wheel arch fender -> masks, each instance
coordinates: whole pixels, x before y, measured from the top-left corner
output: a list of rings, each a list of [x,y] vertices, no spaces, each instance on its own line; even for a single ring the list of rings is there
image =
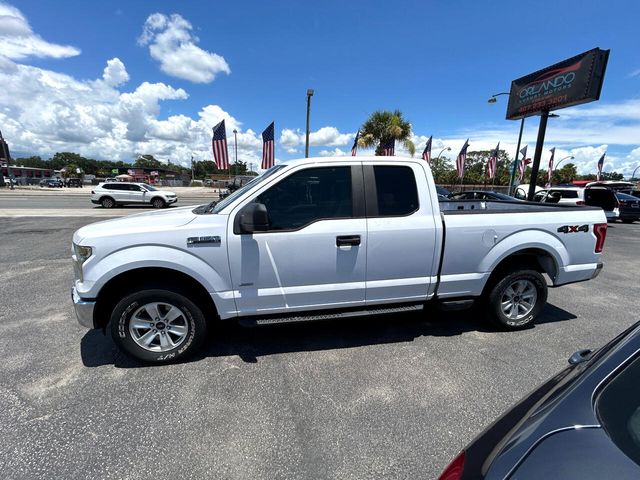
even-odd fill
[[[569,253],[563,243],[556,237],[543,230],[529,230],[516,233],[505,238],[496,244],[480,262],[480,272],[495,272],[507,261],[518,256],[536,256],[543,270],[554,280],[560,269],[569,263]]]
[[[89,291],[83,293],[84,296],[100,299],[118,279],[131,278],[141,279],[151,281],[168,280],[189,284],[211,301],[216,313],[235,309],[235,304],[232,295],[226,295],[220,292],[229,292],[230,288],[227,281],[215,269],[198,257],[186,251],[164,245],[147,245],[121,249],[110,254],[102,259],[94,265],[87,265],[85,276],[86,282],[91,284]]]

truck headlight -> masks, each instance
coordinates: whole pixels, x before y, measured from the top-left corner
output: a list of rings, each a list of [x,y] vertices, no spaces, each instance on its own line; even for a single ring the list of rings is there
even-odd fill
[[[74,243],[74,251],[76,258],[77,262],[81,265],[89,258],[91,257],[92,253],[92,247],[88,246],[81,246]]]

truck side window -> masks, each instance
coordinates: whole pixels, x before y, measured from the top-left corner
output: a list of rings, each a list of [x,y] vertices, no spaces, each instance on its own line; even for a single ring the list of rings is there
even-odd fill
[[[401,216],[408,215],[418,210],[419,206],[417,187],[414,174],[411,168],[404,166],[374,166],[374,171],[377,194],[378,206],[378,216]]]
[[[294,173],[277,184],[258,197],[256,201],[266,206],[271,222],[271,230],[295,230],[319,220],[353,217],[352,183],[350,167],[322,167],[302,170]]]

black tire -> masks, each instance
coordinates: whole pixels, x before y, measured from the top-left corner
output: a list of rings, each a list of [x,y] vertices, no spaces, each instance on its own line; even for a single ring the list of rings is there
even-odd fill
[[[165,208],[166,204],[164,200],[163,199],[159,197],[156,197],[151,200],[151,204],[153,207],[154,208],[158,209]]]
[[[100,199],[100,202],[103,208],[112,208],[116,206],[116,204],[115,200],[110,197],[104,197]]]
[[[485,312],[489,320],[495,325],[505,330],[518,330],[526,328],[533,324],[535,320],[546,304],[548,291],[545,278],[536,270],[523,269],[508,271],[503,278],[498,281],[490,288],[485,304]],[[505,303],[504,309],[509,309],[511,317],[503,311],[503,302]],[[512,293],[515,294],[511,303],[507,303]],[[522,296],[517,292],[522,285]],[[531,290],[535,290],[535,295],[529,294]]]
[[[162,289],[149,289],[136,292],[125,297],[117,303],[110,317],[111,333],[115,343],[121,351],[143,362],[158,364],[171,363],[184,359],[199,349],[206,337],[207,325],[201,309],[192,301],[182,294]],[[154,319],[149,319],[149,326],[138,329],[133,328],[131,324],[132,320],[139,322],[148,314],[147,306],[156,304],[164,305],[163,312],[167,314],[166,305],[178,308],[181,314],[173,320],[164,322],[164,326],[160,326],[164,319],[151,326]],[[161,345],[164,335],[169,339],[176,342],[176,346],[172,348]],[[174,330],[179,326],[185,329],[182,338],[170,331],[175,320]],[[139,344],[144,343],[143,336],[148,333],[150,338],[154,337],[147,349]],[[162,309],[157,307],[158,312]]]
[[[622,223],[629,224],[633,223],[636,220],[630,219],[622,219]]]

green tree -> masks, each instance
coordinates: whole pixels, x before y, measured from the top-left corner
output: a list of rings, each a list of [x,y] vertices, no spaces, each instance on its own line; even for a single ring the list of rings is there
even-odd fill
[[[229,168],[231,175],[246,175],[247,171],[247,166],[246,162],[238,161],[236,165],[236,163],[230,164]]]
[[[63,176],[65,179],[68,178],[78,178],[82,176],[82,170],[78,165],[73,163],[69,163],[64,167],[65,169]],[[80,171],[80,173],[78,173],[78,168]]]
[[[577,169],[576,165],[572,163],[568,163],[558,170],[553,170],[553,177],[552,182],[554,185],[561,184],[570,183],[574,180],[578,178]]]
[[[77,165],[81,163],[85,158],[78,154],[73,152],[56,152],[53,156],[49,161],[49,168],[56,169],[60,169],[72,163]]]
[[[365,148],[375,147],[375,155],[383,155],[383,149],[382,145],[393,140],[402,143],[412,156],[415,154],[415,146],[410,139],[411,135],[411,124],[403,118],[402,114],[398,109],[393,112],[384,110],[373,112],[360,129],[361,134],[358,145]]]
[[[163,164],[152,155],[148,154],[138,155],[134,163],[134,166],[140,168],[161,168]]]
[[[14,159],[12,163],[15,165],[37,168],[49,168],[47,162],[43,160],[40,156],[33,156],[29,157],[19,158]]]
[[[203,178],[209,175],[213,174],[218,173],[218,168],[214,161],[208,160],[202,160],[200,161],[194,161],[194,174],[196,178]]]

